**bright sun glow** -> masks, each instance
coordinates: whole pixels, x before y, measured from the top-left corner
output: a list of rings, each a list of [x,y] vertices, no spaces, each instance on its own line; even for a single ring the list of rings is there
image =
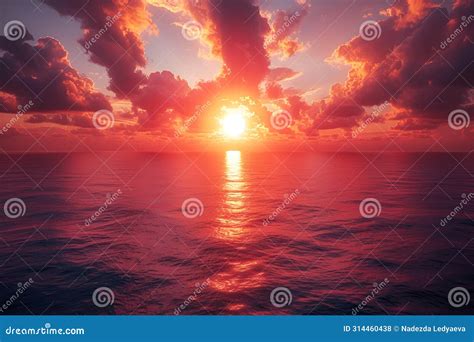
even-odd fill
[[[223,135],[230,138],[237,138],[243,135],[246,129],[246,118],[248,115],[249,111],[247,107],[240,105],[242,106],[229,108],[227,107],[223,107],[222,110],[224,114],[223,118],[220,121]]]

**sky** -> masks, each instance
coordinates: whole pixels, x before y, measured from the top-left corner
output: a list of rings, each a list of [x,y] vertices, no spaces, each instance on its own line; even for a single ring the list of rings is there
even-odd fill
[[[246,0],[2,0],[0,15],[0,95],[0,152],[60,152],[116,150],[145,151],[201,151],[217,149],[344,151],[472,151],[474,138],[470,117],[473,113],[474,55],[474,0],[437,1],[409,0],[372,1]],[[230,131],[242,123],[243,133],[226,135],[226,122]],[[228,113],[234,113],[238,119],[229,121]]]

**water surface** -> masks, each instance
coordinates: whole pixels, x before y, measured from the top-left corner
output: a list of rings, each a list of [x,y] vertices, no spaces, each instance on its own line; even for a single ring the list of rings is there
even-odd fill
[[[26,204],[26,214],[14,220],[1,214],[0,265],[0,299],[4,304],[16,290],[31,277],[35,283],[5,310],[7,314],[174,314],[181,305],[180,314],[350,314],[381,282],[385,284],[374,299],[364,302],[359,314],[474,314],[473,304],[454,309],[448,302],[448,293],[453,287],[462,286],[473,292],[472,284],[474,267],[473,230],[474,205],[470,203],[443,227],[439,223],[462,201],[462,195],[474,192],[474,157],[466,154],[416,153],[357,154],[339,153],[254,154],[230,151],[226,153],[200,154],[109,153],[105,154],[35,154],[0,156],[0,199],[21,198]],[[92,294],[98,287],[109,287],[114,293],[114,304],[102,308],[93,305]],[[380,215],[368,219],[361,215],[358,204],[366,198],[376,198],[381,204]],[[292,304],[279,308],[272,304],[270,294],[276,287],[285,287],[291,292]],[[202,215],[191,219],[183,215],[181,207],[184,201],[194,197],[203,203]],[[89,224],[85,223],[108,199],[110,204]]]

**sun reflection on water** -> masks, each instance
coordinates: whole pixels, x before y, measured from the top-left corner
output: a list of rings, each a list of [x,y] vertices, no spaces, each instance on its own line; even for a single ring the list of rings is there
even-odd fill
[[[236,250],[246,250],[252,228],[246,215],[249,198],[247,194],[247,183],[245,178],[245,174],[242,169],[241,155],[240,151],[227,151],[225,161],[225,171],[223,187],[223,191],[224,195],[220,213],[217,218],[217,225],[215,237],[219,239],[235,245]],[[225,293],[232,293],[247,292],[252,289],[263,286],[265,277],[260,260],[251,259],[251,253],[244,253],[245,257],[240,257],[236,260],[228,261],[222,271],[214,275],[210,281],[210,285],[214,290]],[[246,309],[246,303],[235,302],[229,303],[228,310],[234,312],[239,311],[241,312]]]
[[[243,177],[241,165],[241,151],[227,151],[225,160],[226,164],[225,173],[225,181],[223,186],[224,198],[221,212],[217,219],[218,226],[216,230],[216,234],[218,238],[228,240],[236,239],[245,234],[245,228],[243,227],[245,224],[245,190],[246,184]]]

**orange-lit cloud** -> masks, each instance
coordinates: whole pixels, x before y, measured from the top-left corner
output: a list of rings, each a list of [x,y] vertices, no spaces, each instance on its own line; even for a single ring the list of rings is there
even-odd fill
[[[328,61],[348,65],[349,71],[346,79],[330,85],[328,97],[311,102],[307,93],[319,89],[319,84],[299,90],[295,84],[309,84],[302,63],[291,64],[298,58],[285,60],[307,47],[298,35],[312,8],[309,1],[299,0],[291,3],[289,9],[263,11],[255,0],[141,0],[73,1],[45,0],[47,4],[63,15],[72,17],[81,24],[82,35],[79,41],[92,62],[105,68],[110,79],[109,88],[117,97],[110,101],[125,101],[131,105],[126,114],[132,123],[123,130],[145,134],[172,135],[183,126],[191,133],[212,133],[217,116],[222,107],[251,99],[252,104],[246,104],[255,114],[255,126],[266,126],[258,132],[318,136],[331,133],[333,138],[349,132],[367,118],[371,107],[389,103],[383,116],[376,119],[387,130],[418,132],[438,129],[447,122],[447,116],[454,108],[473,113],[472,88],[474,77],[473,55],[474,23],[463,27],[463,23],[474,10],[474,0],[457,0],[445,8],[432,1],[400,0],[377,14],[383,17],[377,24],[380,28],[380,38],[368,40],[358,35],[336,47]],[[0,82],[5,83],[0,92],[0,110],[12,111],[31,96],[24,86],[48,96],[36,109],[45,111],[28,118],[26,122],[40,124],[52,123],[84,129],[90,128],[90,112],[100,109],[112,109],[108,99],[96,91],[91,80],[79,74],[69,63],[66,51],[60,42],[52,38],[40,38],[34,45],[23,41],[12,42],[0,37],[0,49],[5,52],[0,58]],[[198,38],[224,66],[216,78],[190,86],[185,75],[163,70],[146,72],[145,44],[141,36],[146,31],[158,33],[159,24],[151,21],[155,6],[167,12],[183,30],[188,22],[198,25]],[[292,125],[281,131],[271,126],[272,112],[284,109],[291,117]],[[38,51],[49,63],[39,60],[26,66],[20,80],[9,81],[13,72]],[[46,88],[53,74],[62,75]],[[455,38],[448,40],[459,27],[464,28]],[[48,113],[59,110],[71,110],[75,113]],[[270,62],[284,63],[275,68]],[[290,66],[299,65],[294,71]]]
[[[274,13],[268,13],[267,15],[269,18],[271,30],[266,37],[265,44],[266,49],[272,54],[279,55],[286,57],[290,57],[304,49],[305,45],[296,38],[295,35],[298,31],[303,20],[309,11],[310,5],[304,2],[305,3],[299,3],[299,8],[288,10],[278,10]]]
[[[425,1],[408,1],[397,1],[395,5],[384,11],[388,18],[380,22],[381,34],[379,39],[368,41],[361,37],[357,37],[342,45],[335,51],[333,59],[352,65],[346,84],[338,86],[337,94],[347,94],[346,104],[350,99],[361,106],[370,106],[379,105],[386,101],[390,102],[394,110],[392,119],[399,121],[395,128],[402,129],[431,129],[446,121],[448,113],[455,109],[462,109],[472,112],[473,107],[471,98],[472,84],[474,80],[474,68],[471,64],[474,53],[474,25],[468,26],[463,30],[462,35],[448,44],[443,43],[465,19],[465,15],[474,11],[474,2],[470,0],[461,0],[456,2],[451,12]]]

